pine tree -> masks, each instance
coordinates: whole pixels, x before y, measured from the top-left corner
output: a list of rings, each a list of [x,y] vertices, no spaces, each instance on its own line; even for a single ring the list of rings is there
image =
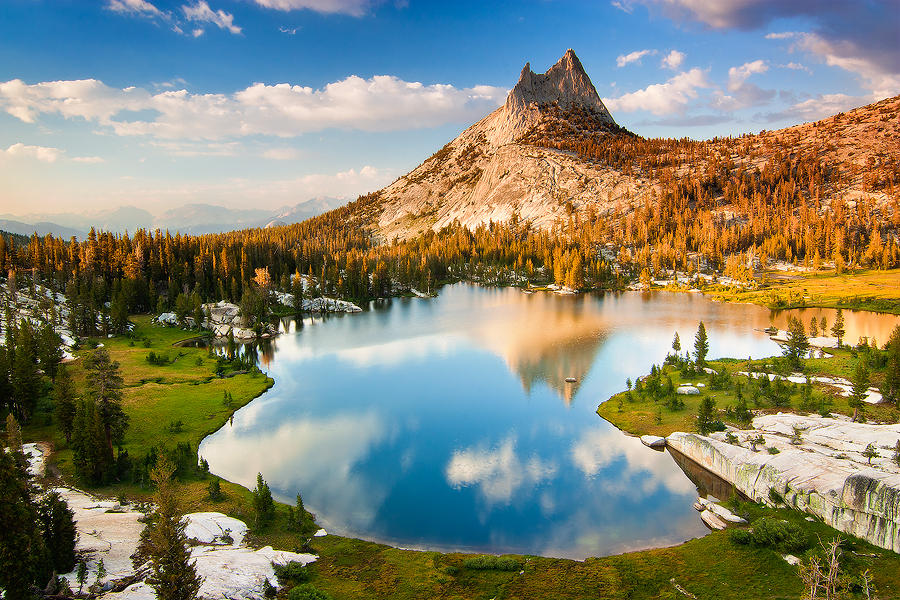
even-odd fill
[[[187,537],[185,533],[186,522],[182,520],[179,510],[175,487],[173,481],[174,467],[164,455],[159,460],[151,472],[151,478],[157,487],[153,497],[157,507],[153,512],[147,525],[142,533],[139,547],[133,558],[137,566],[145,560],[149,561],[150,574],[145,581],[154,589],[159,600],[192,600],[196,598],[202,583],[202,578],[198,576],[195,565],[190,559]]]
[[[92,400],[81,400],[77,403],[73,426],[73,434],[71,444],[73,452],[73,463],[77,474],[82,478],[95,484],[102,483],[112,463],[107,459],[104,428],[96,406]]]
[[[701,320],[696,334],[694,347],[695,351],[695,360],[697,367],[702,368],[706,366],[706,357],[708,353],[709,347],[706,329],[704,324]]]
[[[895,406],[900,407],[900,324],[893,329],[886,347],[888,357],[885,375],[884,388],[886,399],[894,402]]]
[[[38,506],[39,517],[43,538],[49,553],[50,558],[57,573],[67,573],[73,570],[76,564],[75,546],[77,533],[73,512],[57,492],[51,491],[40,502]]]
[[[58,427],[65,437],[67,443],[71,442],[76,406],[74,394],[74,385],[68,370],[61,366],[54,381],[53,393],[54,407],[54,413]]]
[[[681,347],[680,338],[678,333],[676,330],[673,340],[672,344],[672,348],[676,355],[681,352]]]
[[[865,419],[864,410],[864,398],[866,397],[870,381],[869,377],[869,373],[864,359],[859,359],[857,363],[852,380],[851,393],[849,403],[854,410],[853,416],[852,420],[855,422],[860,419]]]
[[[802,359],[807,353],[809,348],[809,344],[803,324],[798,318],[791,316],[788,320],[787,342],[783,350],[783,354],[794,368],[802,368]]]
[[[831,331],[832,335],[837,338],[838,342],[838,347],[842,347],[842,340],[845,334],[843,312],[842,314],[842,309],[838,308],[836,313],[835,320],[832,326]]]
[[[31,588],[33,584],[45,585],[51,573],[47,552],[39,527],[38,511],[34,501],[30,482],[21,451],[10,451],[0,451],[0,536],[0,588],[5,589],[5,597],[17,600],[31,598]]]
[[[253,504],[256,511],[256,524],[257,528],[261,528],[273,518],[275,514],[275,508],[273,499],[269,487],[259,472],[257,478],[257,487],[252,491],[253,497]]]
[[[113,444],[121,442],[128,424],[128,417],[122,409],[120,403],[122,395],[123,379],[119,370],[119,363],[111,360],[105,348],[98,348],[85,361],[86,377],[89,391],[95,402],[103,429],[106,445],[106,461],[111,464],[113,460]]]
[[[701,402],[698,410],[697,421],[697,426],[698,430],[701,435],[706,435],[714,430],[715,412],[715,401],[710,397],[706,395]]]

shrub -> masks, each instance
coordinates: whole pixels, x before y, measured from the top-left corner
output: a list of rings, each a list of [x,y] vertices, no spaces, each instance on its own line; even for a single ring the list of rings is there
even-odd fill
[[[491,555],[481,555],[464,560],[464,567],[468,569],[477,570],[520,571],[523,565],[514,557],[499,557]]]
[[[309,581],[311,574],[307,566],[301,563],[292,561],[285,564],[272,564],[275,574],[282,585],[288,583],[297,584],[301,584]]]
[[[333,600],[332,596],[318,589],[311,584],[305,583],[291,589],[288,595],[288,600]]]
[[[761,517],[752,523],[752,536],[754,545],[769,548],[781,553],[797,553],[805,551],[810,546],[808,537],[801,527],[791,522],[770,517]]]

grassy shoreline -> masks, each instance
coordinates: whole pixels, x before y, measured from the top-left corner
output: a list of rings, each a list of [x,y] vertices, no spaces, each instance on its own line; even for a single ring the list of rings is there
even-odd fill
[[[900,315],[900,269],[887,270],[865,270],[838,274],[833,271],[811,273],[775,271],[764,273],[758,289],[746,290],[720,285],[712,285],[702,290],[705,295],[720,301],[757,304],[774,309],[785,309],[809,307],[860,310]]]
[[[799,597],[800,583],[795,570],[773,551],[737,545],[723,532],[715,532],[679,545],[579,561],[544,557],[514,556],[522,568],[515,571],[473,569],[466,566],[473,555],[399,549],[373,542],[333,535],[311,539],[309,548],[319,554],[311,582],[338,600],[361,598],[386,599],[495,599],[680,598],[675,583],[699,597],[780,599]],[[163,438],[169,444],[187,440],[195,449],[203,438],[223,426],[234,412],[265,392],[274,383],[272,379],[248,373],[226,378],[215,377],[215,363],[203,349],[174,346],[197,333],[151,325],[149,317],[135,316],[135,340],[121,337],[104,340],[112,358],[121,362],[126,385],[123,407],[132,420],[124,445],[135,456]],[[206,496],[209,479],[198,476],[179,483],[179,493],[185,512],[218,511],[252,523],[253,515],[250,490],[222,479],[225,501],[213,502]],[[263,530],[247,537],[252,545],[298,550],[309,540],[288,528],[287,505],[277,504],[276,519]],[[23,432],[28,441],[50,441],[57,450],[50,457],[67,482],[77,485],[71,467],[71,454],[52,423],[30,424]],[[88,490],[104,497],[126,496],[132,500],[147,500],[150,490],[129,482]],[[900,566],[900,562],[865,544],[859,550],[874,554],[866,565],[879,572]],[[168,353],[174,362],[160,367],[146,363],[148,351]],[[77,360],[71,367],[77,387],[83,384],[83,373]],[[900,581],[886,580],[885,590],[900,593]],[[805,524],[823,536],[831,529],[817,524]],[[228,406],[221,400],[227,391],[234,399]],[[172,421],[182,421],[178,431],[171,430]],[[784,517],[800,521],[797,514]]]

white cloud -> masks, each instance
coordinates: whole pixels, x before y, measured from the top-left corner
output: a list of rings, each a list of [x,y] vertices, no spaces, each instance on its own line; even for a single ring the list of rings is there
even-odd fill
[[[797,34],[797,32],[774,32],[766,34],[765,38],[770,40],[774,40],[789,39],[795,37]]]
[[[757,60],[749,62],[737,67],[731,67],[729,71],[728,90],[733,91],[738,90],[752,74],[764,73],[768,71],[768,65],[762,60]]]
[[[192,32],[192,37],[197,38],[201,36],[205,33],[205,30],[201,28],[195,28]]]
[[[11,145],[5,150],[0,149],[0,157],[21,158],[36,160],[48,163],[53,163],[66,158],[66,151],[58,148],[51,147],[27,145],[20,142]],[[73,162],[87,164],[96,164],[105,162],[104,158],[97,156],[77,156],[70,159]]]
[[[715,97],[712,102],[712,106],[720,110],[731,111],[758,105],[765,104],[775,96],[776,91],[763,89],[758,86],[746,81],[752,75],[766,73],[770,67],[764,60],[755,60],[729,69],[727,88],[729,95],[717,91]]]
[[[234,25],[234,19],[233,15],[222,10],[212,10],[205,0],[199,0],[195,5],[184,5],[181,7],[186,19],[202,23],[210,23],[215,25],[222,29],[227,30],[233,34],[240,34],[242,30],[239,26]],[[194,37],[198,37],[197,30],[193,30]],[[200,33],[202,36],[202,29]]]
[[[855,96],[840,93],[821,95],[796,103],[782,111],[765,114],[760,117],[771,122],[789,121],[796,122],[805,122],[818,120],[871,102],[875,99],[870,96]]]
[[[162,14],[160,10],[153,4],[144,0],[110,0],[107,5],[108,9],[116,12],[128,14],[134,14],[144,16],[157,16]]]
[[[287,147],[288,148],[273,148],[265,151],[262,155],[265,158],[276,160],[293,160],[299,157],[299,153],[296,149]]]
[[[780,68],[803,71],[809,74],[812,74],[812,70],[808,67],[800,63],[794,62],[788,62],[790,63],[776,65]]]
[[[683,112],[691,99],[698,98],[698,89],[711,87],[705,76],[705,71],[698,68],[694,68],[688,71],[677,74],[664,83],[654,84],[640,90],[622,95],[617,98],[604,98],[602,102],[613,112],[630,112],[645,110],[657,115],[664,115]]]
[[[553,478],[559,468],[554,463],[543,461],[535,456],[524,462],[516,455],[516,440],[509,436],[500,445],[490,449],[472,447],[455,451],[446,468],[445,473],[448,483],[456,488],[476,485],[487,504],[509,504],[515,494],[519,494],[546,480]]]
[[[34,159],[44,162],[52,163],[57,161],[65,152],[55,147],[49,147],[26,145],[20,142],[10,146],[4,151],[7,156],[12,157],[18,157]]]
[[[377,131],[407,130],[475,120],[502,103],[508,91],[503,88],[484,86],[460,89],[444,84],[425,85],[383,75],[368,79],[352,76],[319,89],[287,84],[269,85],[258,83],[233,94],[192,94],[185,90],[168,90],[153,94],[142,88],[112,88],[97,80],[57,81],[27,84],[17,79],[0,84],[0,109],[25,122],[33,123],[43,114],[53,114],[95,122],[119,135],[144,135],[168,139],[220,139],[259,135],[290,137],[331,128]],[[121,115],[125,112],[141,113],[140,117]]]
[[[661,61],[661,66],[669,69],[676,70],[681,66],[686,56],[686,54],[676,50],[671,50]]]
[[[285,11],[300,10],[309,10],[320,13],[331,14],[337,13],[360,17],[368,13],[371,7],[378,3],[376,0],[255,0],[256,4],[268,8]]]
[[[634,51],[625,55],[619,55],[616,60],[617,67],[621,68],[632,62],[636,62],[640,63],[640,61],[644,56],[656,54],[656,50],[644,49],[645,50]]]
[[[280,26],[278,30],[279,32],[284,33],[288,35],[292,35],[292,36],[296,34],[298,30],[299,29],[295,27],[291,28],[284,26]]]

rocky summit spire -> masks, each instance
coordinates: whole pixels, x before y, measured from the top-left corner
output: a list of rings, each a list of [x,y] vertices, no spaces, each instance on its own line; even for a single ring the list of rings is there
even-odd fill
[[[609,112],[603,104],[597,92],[585,71],[580,61],[572,49],[568,49],[558,62],[543,74],[533,73],[528,62],[523,69],[518,82],[508,96],[506,103],[506,113],[513,114],[526,110],[531,105],[537,105],[557,103],[560,107],[569,108],[577,104],[586,107],[607,118],[610,123],[614,122]]]

